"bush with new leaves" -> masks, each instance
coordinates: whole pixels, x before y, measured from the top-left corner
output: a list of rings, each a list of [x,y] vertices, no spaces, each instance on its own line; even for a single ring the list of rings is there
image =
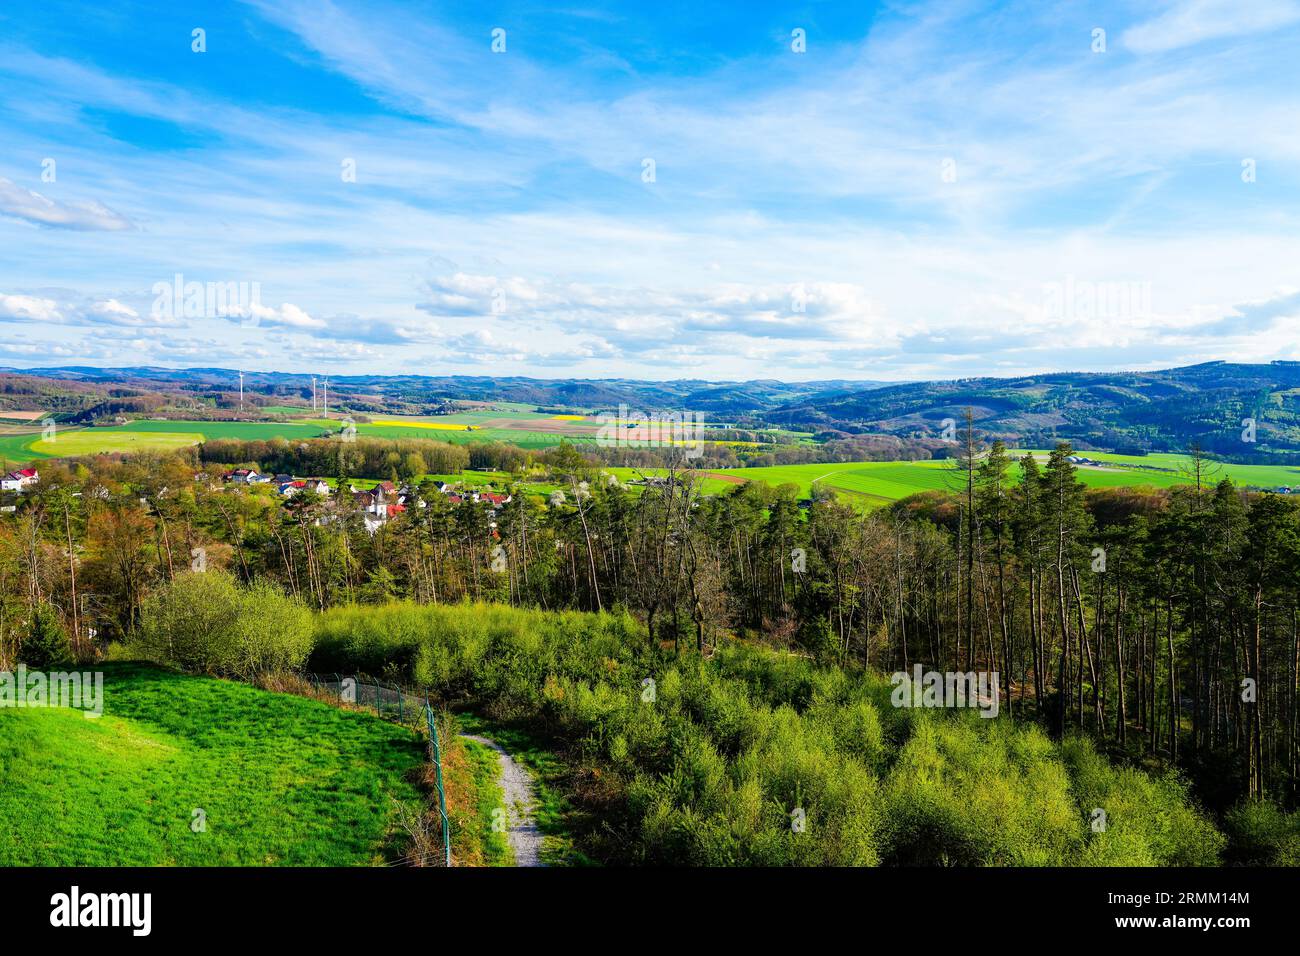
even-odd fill
[[[316,670],[379,673],[388,665],[448,701],[468,701],[488,716],[524,727],[584,766],[598,766],[602,785],[621,799],[602,804],[599,857],[613,862],[688,865],[1050,865],[1214,862],[1224,841],[1176,780],[1115,767],[1079,743],[1056,744],[1032,724],[892,706],[888,679],[858,670],[823,666],[803,656],[726,643],[709,659],[671,656],[649,646],[643,628],[625,614],[556,613],[489,605],[424,606],[393,602],[383,607],[336,608],[317,617],[312,665]],[[1112,810],[1113,827],[1100,838],[1090,832],[1087,813],[1099,802]]]
[[[191,671],[249,679],[259,674],[299,668],[311,650],[312,614],[300,603],[265,582],[244,589],[228,574],[221,571],[182,574],[150,596],[142,608],[140,625],[127,646],[129,655]]]

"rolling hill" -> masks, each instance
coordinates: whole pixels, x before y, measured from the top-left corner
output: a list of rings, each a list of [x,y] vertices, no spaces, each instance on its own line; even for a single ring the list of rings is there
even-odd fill
[[[424,415],[448,411],[448,404],[509,403],[594,413],[626,407],[639,412],[691,411],[744,428],[783,428],[818,433],[823,439],[882,434],[906,441],[931,441],[970,409],[982,434],[1022,447],[1045,447],[1066,438],[1079,449],[1132,454],[1185,451],[1193,441],[1212,453],[1241,463],[1284,464],[1300,460],[1300,363],[1241,364],[1214,362],[1160,371],[1092,373],[1064,372],[1018,377],[899,383],[820,381],[813,382],[597,379],[546,380],[515,376],[336,376],[329,383],[332,408],[357,414]],[[239,418],[237,371],[212,368],[178,369],[65,367],[0,371],[0,410],[41,408],[70,423],[100,422],[118,415],[174,418]],[[312,376],[298,373],[246,372],[244,415],[275,416],[310,404]]]

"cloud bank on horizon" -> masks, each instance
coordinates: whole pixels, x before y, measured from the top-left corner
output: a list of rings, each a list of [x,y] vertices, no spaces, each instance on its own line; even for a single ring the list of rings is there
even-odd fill
[[[1300,57],[1300,0],[1079,3],[581,3],[557,12],[533,2],[394,3],[383,0],[232,0],[218,4],[13,0],[0,14],[0,365],[215,365],[294,371],[670,378],[913,379],[1300,358]]]

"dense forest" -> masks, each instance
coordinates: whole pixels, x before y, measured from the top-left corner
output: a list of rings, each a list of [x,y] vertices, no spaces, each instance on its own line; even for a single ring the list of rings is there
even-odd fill
[[[149,629],[150,597],[198,571],[225,572],[246,585],[271,586],[320,615],[405,599],[421,606],[484,602],[550,611],[612,612],[634,621],[648,649],[676,660],[713,658],[734,643],[783,649],[818,667],[865,675],[924,668],[945,672],[997,672],[1002,725],[1033,725],[1057,742],[1084,737],[1111,760],[1180,773],[1197,801],[1219,816],[1247,803],[1295,809],[1300,712],[1300,506],[1285,496],[1253,494],[1215,478],[1213,463],[1195,455],[1188,485],[1167,491],[1128,489],[1084,490],[1063,442],[1044,460],[1010,458],[1000,443],[983,444],[969,420],[948,492],[927,492],[868,513],[828,496],[801,502],[796,488],[740,484],[726,494],[702,496],[696,476],[675,464],[665,476],[635,488],[620,483],[570,445],[521,456],[515,467],[543,468],[563,491],[548,498],[517,492],[494,513],[487,502],[453,501],[427,484],[417,491],[423,501],[370,532],[350,506],[306,492],[282,500],[269,488],[222,488],[194,453],[43,465],[40,484],[0,521],[0,666],[53,661],[62,651],[87,661]]]

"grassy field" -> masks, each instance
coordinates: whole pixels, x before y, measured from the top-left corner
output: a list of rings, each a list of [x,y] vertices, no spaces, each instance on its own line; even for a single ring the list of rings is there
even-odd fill
[[[190,432],[162,432],[130,431],[122,429],[89,428],[85,429],[59,431],[53,439],[39,439],[29,444],[30,451],[52,457],[69,457],[98,454],[136,452],[145,450],[168,451],[197,444],[204,440],[201,434]]]
[[[249,440],[269,439],[279,437],[288,439],[317,437],[322,434],[322,428],[316,425],[297,423],[228,422],[136,420],[113,430],[120,431],[162,433],[172,432],[197,434],[204,440],[223,438]],[[332,425],[335,431],[341,426],[333,421]]]
[[[7,463],[10,467],[46,458],[51,456],[32,451],[30,447],[32,443],[40,438],[40,431],[34,432],[24,429],[0,433],[0,462]]]
[[[1158,484],[1160,478],[1167,478],[1172,484],[1183,481],[1190,462],[1189,456],[1172,453],[1154,453],[1144,456],[1119,455],[1101,452],[1080,452],[1086,457],[1136,471],[1153,479],[1151,483]],[[1269,488],[1300,485],[1300,468],[1294,466],[1274,465],[1245,465],[1226,463],[1211,463],[1208,468],[1208,480],[1215,483],[1225,477],[1239,484]],[[1091,469],[1086,469],[1092,474],[1101,474]],[[1034,453],[1044,455],[1045,451]]]
[[[925,490],[959,490],[962,479],[952,460],[927,460],[911,462],[870,462],[826,463],[728,469],[703,473],[703,489],[706,494],[723,493],[733,485],[720,476],[762,482],[775,487],[786,483],[796,485],[802,498],[810,496],[813,484],[845,493],[866,506],[885,504]],[[1163,488],[1189,482],[1185,471],[1188,459],[1181,455],[1122,456],[1088,452],[1085,457],[1109,463],[1104,467],[1080,466],[1076,474],[1081,482],[1092,488],[1149,486]],[[1300,468],[1266,465],[1210,464],[1206,479],[1213,484],[1225,477],[1243,486],[1265,488],[1300,485]],[[612,468],[607,470],[625,482],[641,474],[661,474],[661,470]],[[1045,460],[1047,451],[1033,451],[1035,455]],[[1014,450],[1013,455],[1020,456],[1026,452]]]
[[[320,702],[262,691],[239,683],[176,674],[143,665],[106,664],[103,717],[88,720],[79,711],[0,708],[0,865],[366,865],[392,861],[399,851],[395,819],[400,805],[421,808],[424,800],[414,781],[423,763],[423,744],[413,732],[364,714],[346,712]],[[205,812],[206,831],[193,832],[194,810]]]
[[[278,437],[291,438],[309,438],[321,435],[324,430],[313,425],[269,423],[139,420],[115,427],[60,428],[53,441],[42,439],[40,430],[25,426],[0,426],[0,458],[11,467],[45,459],[109,453],[123,453],[147,450],[166,451],[185,447],[216,438],[267,439]]]

